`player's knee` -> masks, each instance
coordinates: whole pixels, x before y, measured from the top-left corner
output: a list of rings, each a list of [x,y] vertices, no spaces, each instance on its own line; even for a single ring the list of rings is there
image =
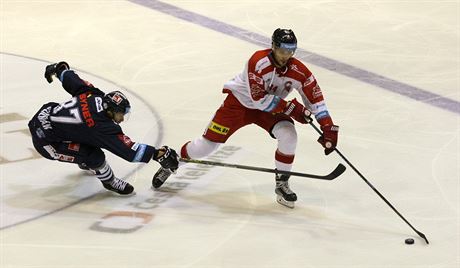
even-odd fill
[[[200,140],[203,145],[206,149],[205,150],[207,155],[208,155],[214,152],[220,145],[220,143],[213,142],[203,137],[200,137]]]
[[[216,150],[219,146],[221,144],[210,141],[203,137],[201,137],[197,139],[186,144],[183,148],[184,148],[181,153],[182,154],[194,159],[197,158],[201,158],[206,156],[210,154]]]
[[[277,123],[274,127],[272,132],[277,140],[288,140],[286,141],[297,143],[297,133],[294,126],[291,122],[287,121],[282,121]]]
[[[281,152],[288,154],[294,154],[296,148],[297,142],[297,133],[294,126],[291,122],[287,121],[281,121],[274,126],[273,131],[272,131],[275,137],[278,141],[278,146]]]
[[[101,149],[97,148],[96,150],[96,148],[90,152],[86,157],[84,161],[84,162],[88,168],[92,169],[96,169],[104,165],[105,161],[105,155],[103,151]]]

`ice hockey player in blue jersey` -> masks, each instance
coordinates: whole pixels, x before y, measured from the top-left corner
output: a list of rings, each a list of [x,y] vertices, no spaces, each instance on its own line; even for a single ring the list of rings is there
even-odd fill
[[[124,121],[124,117],[130,110],[131,106],[125,95],[119,91],[114,91],[106,94],[88,82],[82,79],[72,70],[66,62],[60,62],[46,66],[45,77],[50,84],[55,76],[62,82],[63,87],[73,98],[63,103],[48,102],[42,106],[30,121],[28,125],[30,130],[34,147],[42,156],[48,159],[77,164],[81,168],[93,172],[105,188],[121,195],[128,195],[133,193],[134,189],[132,185],[125,181],[116,177],[106,159],[101,147],[130,162],[143,162],[147,163],[152,159],[156,161],[164,168],[173,171],[178,168],[178,154],[166,145],[159,148],[145,144],[132,141],[122,130],[119,124]]]

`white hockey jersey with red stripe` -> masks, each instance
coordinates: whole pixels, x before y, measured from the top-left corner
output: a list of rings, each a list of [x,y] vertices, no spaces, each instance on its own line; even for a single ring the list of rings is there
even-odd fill
[[[280,99],[284,99],[294,89],[298,91],[306,108],[310,110],[315,116],[316,120],[322,125],[326,125],[333,124],[325,103],[321,90],[315,78],[307,67],[293,56],[288,62],[284,68],[276,68],[274,64],[270,49],[265,49],[254,53],[246,64],[244,71],[229,81],[224,86],[224,92],[228,93],[231,92],[240,102],[244,106],[250,109],[256,109],[268,112],[279,112],[285,107],[280,107],[281,103]]]

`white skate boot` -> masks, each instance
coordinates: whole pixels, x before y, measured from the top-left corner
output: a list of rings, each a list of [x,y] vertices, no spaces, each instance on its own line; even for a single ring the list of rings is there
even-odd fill
[[[279,175],[277,174],[275,178],[276,180],[276,185],[275,192],[277,195],[277,202],[280,204],[290,208],[294,208],[294,204],[296,200],[297,202],[297,197],[295,193],[290,189],[288,180],[290,176],[286,175]]]

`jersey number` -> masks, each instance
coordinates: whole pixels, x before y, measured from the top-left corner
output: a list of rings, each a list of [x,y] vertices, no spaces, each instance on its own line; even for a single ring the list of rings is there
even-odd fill
[[[50,119],[55,122],[65,123],[72,124],[80,124],[83,122],[79,113],[78,108],[74,107],[77,103],[77,97],[73,97],[71,100],[64,102],[60,104],[54,108],[52,114],[56,114],[57,113],[63,109],[68,109],[70,116],[50,116]]]

